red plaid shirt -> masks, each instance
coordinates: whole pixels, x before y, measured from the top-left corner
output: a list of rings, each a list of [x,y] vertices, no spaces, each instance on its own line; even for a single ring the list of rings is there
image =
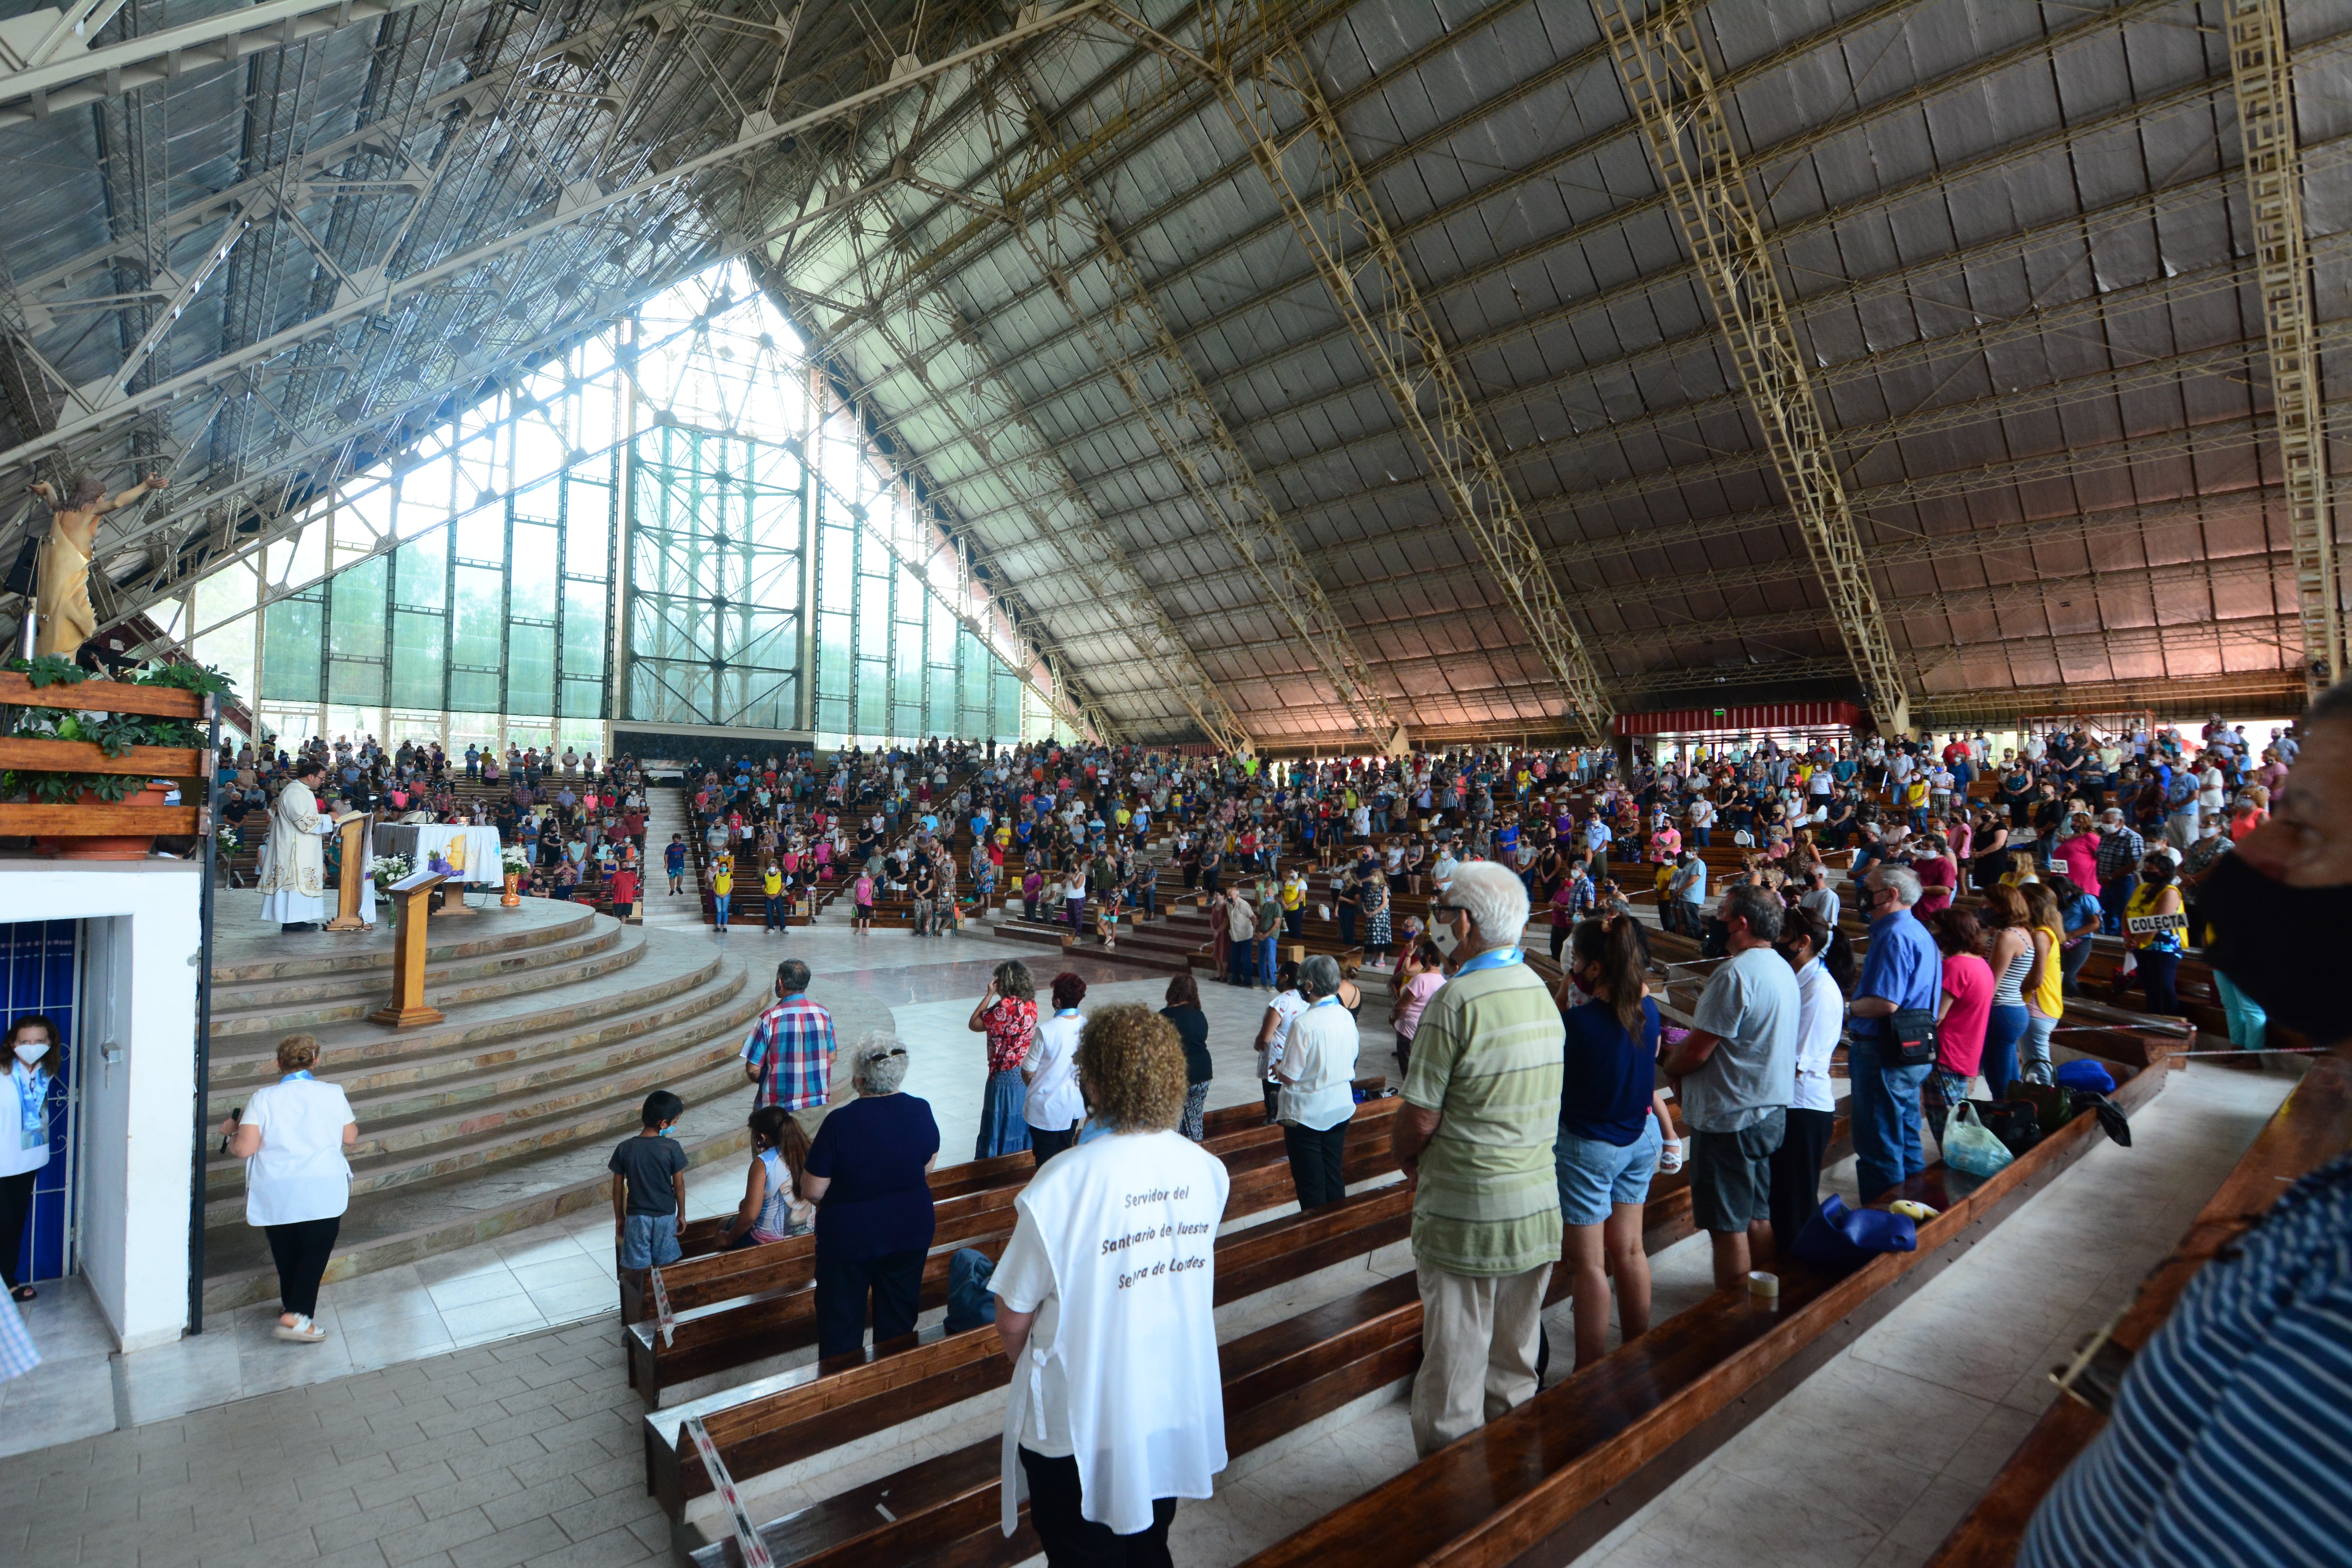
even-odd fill
[[[771,1005],[756,1019],[741,1054],[744,1060],[761,1067],[755,1108],[779,1104],[788,1110],[824,1106],[828,1100],[831,1064],[837,1046],[831,1014],[803,994],[795,994]]]

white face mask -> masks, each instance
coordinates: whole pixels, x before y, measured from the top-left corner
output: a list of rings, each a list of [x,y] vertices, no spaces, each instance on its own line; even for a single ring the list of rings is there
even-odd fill
[[[17,1045],[14,1047],[16,1058],[29,1066],[37,1064],[48,1051],[50,1047],[46,1042],[26,1042]]]
[[[1451,957],[1458,946],[1458,940],[1452,921],[1433,921],[1427,934],[1444,955]]]

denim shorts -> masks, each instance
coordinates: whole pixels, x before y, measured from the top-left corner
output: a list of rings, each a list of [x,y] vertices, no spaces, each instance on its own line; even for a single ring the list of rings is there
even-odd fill
[[[675,1214],[655,1215],[630,1214],[625,1216],[619,1247],[618,1267],[639,1270],[675,1264],[682,1256]]]
[[[1606,1222],[1614,1205],[1643,1205],[1661,1155],[1663,1138],[1656,1117],[1644,1116],[1643,1132],[1630,1144],[1622,1147],[1561,1131],[1557,1137],[1555,1163],[1562,1220],[1567,1226],[1589,1226]]]

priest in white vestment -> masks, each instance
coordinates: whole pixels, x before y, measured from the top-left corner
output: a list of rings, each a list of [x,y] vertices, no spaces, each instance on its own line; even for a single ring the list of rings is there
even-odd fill
[[[1002,1527],[1011,1536],[1024,1496],[1050,1568],[1083,1562],[1169,1563],[1167,1535],[1179,1499],[1206,1499],[1227,1459],[1214,1310],[1214,1241],[1230,1187],[1225,1164],[1175,1131],[1186,1100],[1185,1059],[1172,1025],[1138,1004],[1104,1007],[1087,1022],[1076,1052],[1080,1084],[1092,1117],[1083,1141],[1041,1167],[1015,1201],[1016,1226],[988,1285],[998,1300],[995,1322],[1013,1367],[1003,1446]]]
[[[330,826],[321,813],[314,789],[325,770],[315,759],[306,759],[297,763],[294,776],[282,789],[269,812],[269,833],[259,854],[257,886],[262,894],[262,919],[279,922],[283,931],[314,931],[326,917],[322,830]]]

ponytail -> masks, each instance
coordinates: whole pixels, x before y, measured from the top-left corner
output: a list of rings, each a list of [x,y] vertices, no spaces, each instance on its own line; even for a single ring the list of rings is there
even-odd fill
[[[1578,963],[1597,963],[1601,968],[1601,986],[1606,990],[1609,1005],[1628,1035],[1638,1037],[1644,1018],[1643,1005],[1650,954],[1645,935],[1639,922],[1622,913],[1605,920],[1586,920],[1572,932],[1572,951]]]

